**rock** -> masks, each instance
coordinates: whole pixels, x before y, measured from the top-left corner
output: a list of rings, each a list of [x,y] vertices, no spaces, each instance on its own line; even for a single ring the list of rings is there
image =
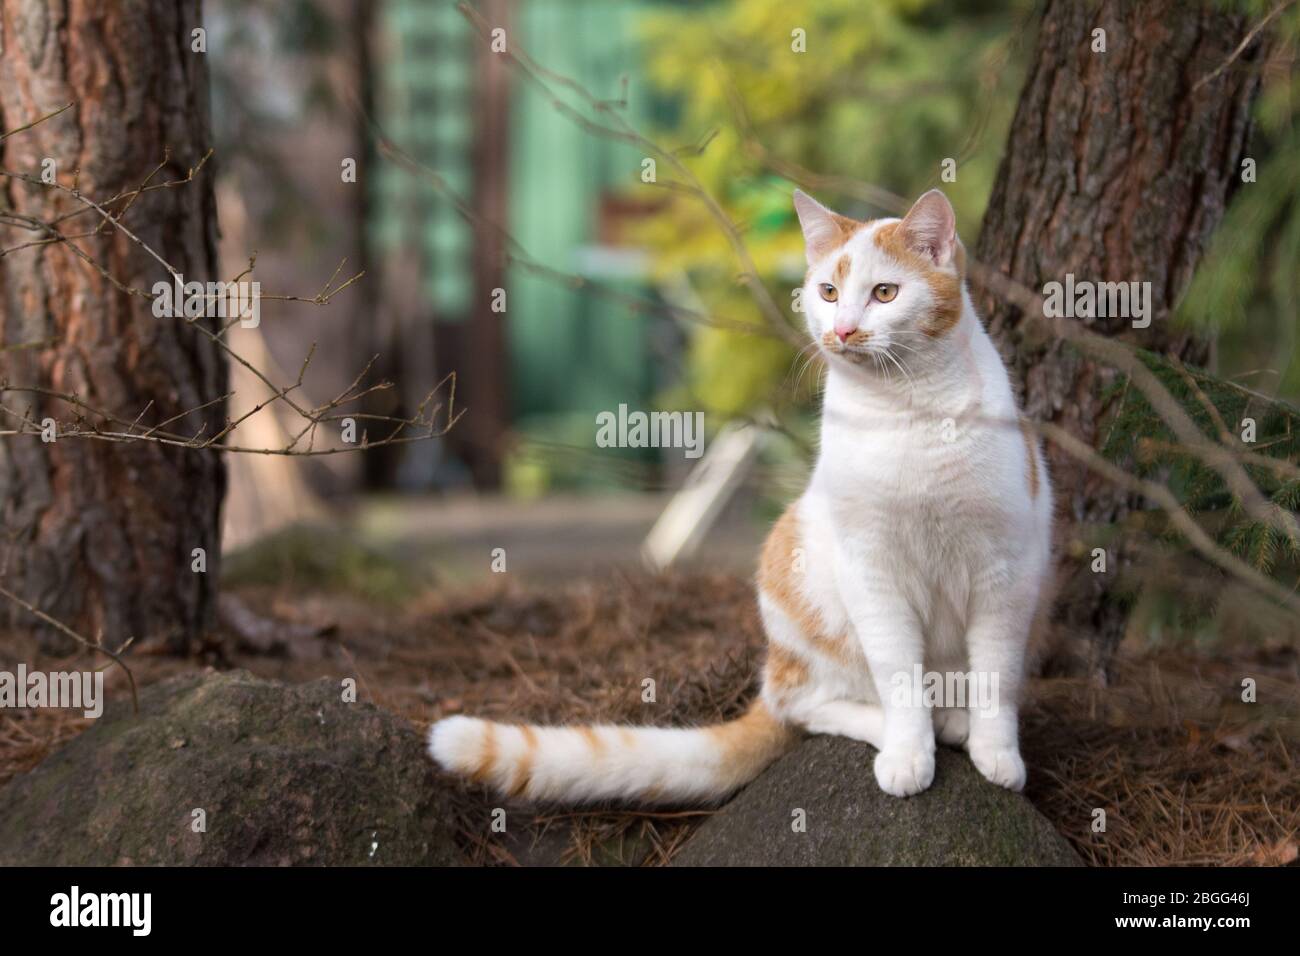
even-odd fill
[[[398,717],[365,703],[344,703],[337,680],[288,686],[237,672],[186,675],[143,690],[140,715],[133,715],[128,701],[116,703],[84,733],[29,772],[0,789],[0,865],[447,865],[457,862],[449,794],[423,750],[420,734]],[[207,832],[194,832],[195,809],[204,811]]]
[[[1083,863],[1055,828],[1022,796],[986,782],[963,753],[940,747],[933,786],[922,794],[901,800],[880,791],[872,770],[875,749],[839,736],[810,738],[781,759],[702,825],[672,863],[679,866],[950,866],[1077,866]],[[806,812],[806,833],[792,830],[796,808]]]

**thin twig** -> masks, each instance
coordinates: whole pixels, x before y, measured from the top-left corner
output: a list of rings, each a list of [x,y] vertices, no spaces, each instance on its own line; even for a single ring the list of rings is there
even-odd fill
[[[23,608],[50,626],[93,651],[106,655],[126,674],[132,699],[133,711],[138,714],[139,708],[137,689],[133,674],[118,654],[99,644],[84,637],[65,624],[46,613],[4,587],[0,585],[0,595]],[[131,639],[123,647],[129,646]]]

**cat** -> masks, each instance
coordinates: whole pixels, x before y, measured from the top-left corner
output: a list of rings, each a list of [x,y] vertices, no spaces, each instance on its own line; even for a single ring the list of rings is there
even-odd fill
[[[1027,776],[1018,741],[1018,714],[1029,634],[1047,608],[1052,502],[1045,461],[1036,436],[1021,420],[1006,369],[975,311],[965,284],[965,253],[956,235],[954,210],[943,192],[931,189],[902,217],[861,222],[836,214],[798,190],[793,194],[809,266],[800,298],[808,330],[827,362],[819,456],[806,490],[776,522],[762,550],[757,580],[759,606],[768,641],[761,693],[741,717],[721,725],[691,728],[508,725],[459,715],[440,720],[429,730],[429,751],[438,765],[514,797],[571,804],[616,799],[651,805],[719,801],[755,777],[805,733],[842,735],[874,746],[874,777],[883,791],[902,798],[928,789],[934,777],[936,740],[965,749],[978,772],[997,785],[1019,791]],[[922,674],[991,676],[995,693],[972,701],[927,699],[913,690]]]

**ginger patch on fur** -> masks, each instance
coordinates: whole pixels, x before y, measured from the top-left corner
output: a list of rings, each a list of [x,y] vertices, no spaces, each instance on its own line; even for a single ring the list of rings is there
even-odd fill
[[[932,314],[919,330],[934,338],[942,336],[956,326],[962,314],[961,269],[964,262],[964,252],[959,256],[954,252],[954,271],[936,268],[931,261],[907,245],[902,221],[881,226],[872,238],[877,248],[904,266],[917,273],[927,284],[935,301]]]
[[[861,653],[855,642],[849,640],[847,635],[828,635],[822,617],[809,603],[799,589],[800,572],[794,568],[795,557],[802,540],[797,512],[793,506],[786,510],[774,526],[763,548],[758,575],[759,588],[793,620],[803,636],[814,649],[840,663],[851,663],[860,659]]]

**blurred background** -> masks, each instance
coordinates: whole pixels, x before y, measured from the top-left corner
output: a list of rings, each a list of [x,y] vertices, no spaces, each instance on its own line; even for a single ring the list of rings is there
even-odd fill
[[[0,446],[0,659],[63,667],[71,652],[131,651],[107,676],[114,701],[173,675],[240,668],[277,681],[356,678],[363,697],[419,725],[460,712],[512,720],[701,724],[736,716],[754,694],[765,643],[749,578],[770,523],[802,489],[815,452],[821,368],[805,343],[795,297],[806,267],[791,195],[796,185],[855,219],[894,215],[930,187],[950,196],[973,266],[972,291],[1033,421],[1060,429],[1048,450],[1057,505],[1059,655],[1042,654],[1022,718],[1032,800],[1093,864],[1296,863],[1300,813],[1293,754],[1300,729],[1300,365],[1300,156],[1295,58],[1300,6],[1286,0],[871,0],[218,0],[63,6],[20,0],[0,6],[0,28],[22,21],[0,56],[0,231],[0,408],[28,425],[57,418],[57,443],[15,427]],[[141,244],[154,244],[182,271],[261,282],[260,325],[228,329],[229,350],[195,324],[158,322],[140,292],[163,273]],[[1154,284],[1155,319],[1141,332],[1121,316],[1036,331],[1036,292],[1067,275]],[[0,787],[85,729],[87,720],[53,708],[0,714]],[[601,812],[574,818],[568,853],[590,863],[593,843],[640,833],[636,860],[668,860],[693,823]],[[705,449],[605,446],[598,419],[622,411],[700,416]],[[528,860],[555,819],[542,814],[519,846],[465,835],[467,856],[482,863]],[[1189,422],[1178,432],[1134,384],[1143,365]],[[372,448],[346,455],[331,401],[363,392],[343,407]],[[431,412],[438,437],[388,443],[392,422]],[[118,218],[69,234],[46,230],[87,216],[83,196],[99,196]],[[1078,328],[1120,349],[1100,359],[1061,329]],[[1092,807],[1114,807],[1111,838],[1090,828]],[[313,456],[288,445],[310,428]]]
[[[744,234],[757,268],[792,318],[790,291],[803,282],[802,244],[790,200],[793,185],[769,160],[886,186],[909,197],[939,182],[935,156],[956,157],[963,175],[946,189],[973,234],[991,186],[1022,75],[1025,3],[709,3],[489,0],[476,9],[550,73],[539,83],[495,54],[456,4],[423,0],[216,0],[208,5],[223,275],[237,274],[255,249],[262,287],[305,293],[323,284],[345,257],[344,276],[365,269],[365,278],[323,308],[263,303],[264,349],[280,369],[296,370],[311,342],[319,344],[304,391],[315,402],[338,393],[374,354],[376,374],[397,386],[373,398],[373,412],[404,416],[447,372],[457,372],[457,399],[469,412],[445,438],[324,459],[235,457],[225,520],[225,547],[236,549],[296,522],[339,523],[372,546],[397,549],[457,579],[490,574],[490,548],[504,547],[520,575],[545,576],[640,560],[642,542],[694,464],[678,449],[604,449],[594,445],[597,413],[619,408],[703,411],[710,440],[730,422],[762,424],[709,531],[678,559],[747,571],[769,522],[800,486],[808,464],[818,369],[794,366],[795,348],[764,331],[761,312],[741,284],[729,240],[698,202],[643,181],[645,148],[596,133],[574,118],[593,115],[588,93],[680,156]],[[832,43],[809,56],[757,40],[794,22]],[[262,397],[235,377],[235,410]],[[356,183],[340,181],[339,161],[356,159]],[[728,328],[697,321],[701,313],[726,316]],[[505,290],[505,311],[493,311],[495,289]],[[858,202],[848,214],[878,214]]]
[[[487,0],[465,6],[430,0],[214,0],[208,6],[223,275],[235,275],[255,250],[263,287],[308,294],[339,269],[366,276],[323,308],[266,302],[259,346],[279,369],[296,370],[311,342],[318,345],[303,393],[315,403],[339,392],[374,355],[373,375],[396,385],[365,400],[372,414],[410,415],[433,385],[453,371],[464,416],[444,438],[310,460],[233,455],[224,547],[236,551],[273,534],[276,547],[319,552],[318,534],[341,533],[446,583],[490,576],[492,548],[505,548],[512,574],[540,580],[642,561],[647,534],[663,518],[656,562],[748,572],[769,522],[801,487],[813,447],[819,368],[787,338],[772,334],[726,229],[697,196],[647,180],[645,144],[604,132],[614,115],[677,156],[745,243],[758,277],[796,330],[791,298],[805,267],[789,194],[797,181],[851,216],[889,214],[889,201],[941,185],[954,202],[968,246],[977,236],[1033,50],[1036,4],[977,0],[605,2],[598,0]],[[1274,397],[1296,397],[1296,268],[1300,244],[1293,70],[1264,70],[1252,113],[1259,187],[1238,191],[1172,321],[1209,341],[1211,371]],[[596,414],[619,409],[703,411],[710,445],[727,434],[726,453],[695,474],[680,449],[596,448]],[[664,518],[673,495],[692,479],[710,486],[706,504]],[[778,42],[795,22],[817,41],[811,54]],[[235,371],[234,412],[263,397]],[[491,48],[492,27],[522,63]],[[952,183],[940,175],[943,156],[961,170]],[[355,183],[338,172],[347,158],[356,161]]]

